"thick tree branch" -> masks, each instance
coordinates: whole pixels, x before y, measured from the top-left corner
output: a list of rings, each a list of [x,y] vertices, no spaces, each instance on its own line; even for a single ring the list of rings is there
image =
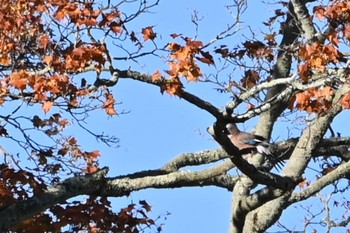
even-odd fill
[[[310,20],[310,16],[307,8],[304,1],[296,0],[291,0],[292,6],[293,4],[295,14],[299,23],[300,23],[302,29],[305,36],[308,41],[313,41],[311,40],[316,39],[316,34],[317,32],[313,25],[312,21]]]
[[[15,203],[7,207],[0,211],[0,229],[3,231],[12,227],[18,224],[24,220],[32,217],[39,213],[44,211],[53,206],[65,202],[67,199],[81,195],[111,196],[118,197],[129,195],[131,192],[148,188],[172,188],[196,186],[207,186],[212,185],[229,189],[233,187],[238,178],[225,174],[234,166],[230,160],[227,160],[221,164],[201,171],[179,171],[161,175],[153,176],[136,177],[132,175],[128,176],[123,176],[112,178],[105,178],[109,169],[105,168],[93,174],[82,176],[77,176],[70,178],[55,186],[50,187],[40,195],[27,199],[27,200]]]
[[[276,198],[281,196],[284,192],[283,191],[279,189],[264,188],[248,196],[244,201],[243,203],[247,206],[241,206],[244,208],[248,211],[254,210],[255,209],[261,206],[267,202],[272,200]]]
[[[221,149],[217,149],[215,150],[207,150],[199,152],[193,153],[188,153],[177,156],[171,161],[164,165],[161,169],[167,171],[176,171],[180,168],[188,166],[193,166],[198,165],[207,164],[221,160],[227,158],[227,155],[225,151]]]
[[[318,146],[330,123],[333,119],[342,109],[342,106],[338,103],[344,94],[350,92],[350,85],[345,84],[336,91],[332,104],[332,108],[330,109],[324,114],[315,118],[304,131],[292,153],[290,159],[281,175],[295,177],[293,178],[301,177],[307,165],[311,158],[313,153]],[[246,224],[244,229],[247,231],[264,231],[273,223],[278,219],[282,212],[283,206],[285,206],[289,198],[285,197],[283,198],[278,198],[264,205],[264,208],[260,208],[254,211],[249,214],[250,218],[257,215],[260,218],[254,219],[255,224],[254,229]],[[267,210],[272,206],[277,210],[281,210],[272,212]],[[250,223],[253,220],[249,220]]]
[[[108,190],[102,195],[113,196],[120,196],[121,192],[124,195],[131,192],[147,188],[173,188],[191,186],[198,186],[198,183],[211,178],[224,174],[233,167],[232,163],[229,160],[219,165],[200,171],[180,171],[167,174],[163,175],[146,177],[138,178],[130,178],[128,177],[122,178],[117,177],[108,179]]]
[[[291,68],[292,58],[291,53],[288,48],[290,46],[301,36],[298,24],[295,19],[295,15],[293,6],[289,1],[288,7],[289,11],[287,15],[287,18],[283,25],[282,30],[282,34],[283,36],[279,46],[281,48],[278,53],[275,66],[273,67],[272,78],[273,80],[277,79],[286,78],[289,76]],[[286,91],[285,95],[281,96],[281,100],[279,103],[273,104],[269,110],[264,112],[260,116],[260,122],[257,126],[257,134],[269,139],[271,137],[272,127],[276,120],[285,109],[288,105],[289,100],[293,92],[288,90],[283,90],[287,87],[282,84],[273,87],[268,90],[265,100],[268,101],[281,93]]]
[[[312,153],[312,157],[316,158],[322,156],[337,156],[343,159],[347,160],[349,159],[350,137],[339,137],[341,138],[336,138],[322,139],[318,146]],[[274,143],[274,152],[277,154],[282,155],[281,159],[289,159],[295,147],[298,142],[299,138],[293,138],[285,141]]]

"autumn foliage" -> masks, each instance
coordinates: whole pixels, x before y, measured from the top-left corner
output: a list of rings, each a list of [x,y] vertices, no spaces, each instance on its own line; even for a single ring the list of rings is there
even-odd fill
[[[120,114],[113,88],[121,78],[128,78],[157,86],[160,92],[180,97],[213,115],[218,119],[219,112],[205,101],[199,101],[185,91],[188,82],[207,82],[216,85],[219,92],[232,94],[235,105],[245,102],[254,116],[267,109],[255,107],[266,104],[259,91],[280,85],[291,90],[288,100],[289,111],[299,111],[320,116],[331,110],[338,87],[349,83],[349,71],[345,77],[336,78],[337,69],[348,68],[348,55],[346,49],[350,40],[350,3],[346,1],[330,1],[328,5],[315,5],[309,20],[329,28],[322,33],[322,38],[315,37],[303,39],[296,38],[283,48],[278,46],[279,35],[288,25],[281,24],[279,30],[267,32],[260,38],[253,36],[233,45],[223,39],[231,37],[234,33],[225,32],[218,35],[215,40],[206,42],[198,36],[192,38],[182,34],[163,35],[162,41],[156,25],[147,25],[133,30],[128,23],[157,5],[159,1],[149,4],[142,0],[135,13],[123,12],[123,7],[129,1],[120,1],[119,5],[111,1],[28,0],[3,0],[0,5],[0,107],[11,109],[0,116],[0,137],[19,148],[10,152],[7,148],[0,148],[4,158],[0,163],[0,211],[18,202],[41,196],[49,187],[57,185],[68,177],[92,175],[101,170],[98,159],[102,156],[98,148],[86,150],[77,136],[65,132],[72,125],[80,127],[99,141],[111,146],[119,142],[115,137],[92,132],[83,124],[92,112],[102,112],[106,118]],[[89,232],[138,232],[141,226],[156,226],[155,221],[148,216],[151,206],[145,201],[130,205],[116,212],[106,196],[90,195],[82,201],[65,200],[36,215],[26,219],[4,231],[21,232],[57,232],[68,227],[73,231],[85,230]],[[157,57],[164,63],[164,67],[142,73],[131,67],[122,71],[115,63],[120,60],[137,62],[143,56]],[[286,78],[294,77],[285,83],[272,84],[276,79],[275,67],[282,51],[286,56],[282,59],[294,61]],[[239,68],[234,79],[230,76],[227,81],[220,81],[222,77],[208,78],[206,71],[211,68],[217,71],[220,63],[229,64]],[[288,14],[280,9],[264,25],[271,27]],[[338,103],[344,109],[350,109],[350,91],[341,94]],[[323,170],[325,175],[334,170],[332,165]],[[299,183],[301,189],[310,184],[306,180]],[[248,93],[252,93],[250,97],[241,97]],[[29,165],[23,165],[21,161],[28,161]],[[282,7],[286,8],[288,4],[281,2]],[[230,114],[235,109],[226,108]],[[305,32],[298,29],[298,36]],[[270,87],[259,86],[271,83]],[[331,69],[335,72],[327,73]]]
[[[110,35],[117,36],[123,32],[123,22],[121,12],[115,7],[100,8],[92,1],[63,1],[51,0],[9,1],[1,1],[0,12],[0,71],[0,103],[2,107],[6,107],[10,101],[24,102],[33,106],[38,105],[43,112],[25,116],[29,129],[22,129],[20,123],[12,116],[20,107],[7,117],[7,122],[1,125],[1,137],[12,139],[13,127],[20,129],[23,134],[24,139],[14,139],[29,155],[30,161],[37,165],[28,170],[18,166],[19,161],[6,151],[2,150],[5,157],[0,169],[1,177],[0,181],[1,209],[15,202],[35,196],[39,196],[47,187],[60,181],[63,174],[70,174],[74,172],[93,173],[98,170],[99,150],[84,151],[75,136],[63,136],[64,129],[70,125],[76,111],[82,110],[87,112],[96,109],[102,109],[109,117],[117,114],[115,107],[116,103],[112,91],[104,85],[92,87],[84,84],[81,77],[76,77],[80,73],[88,71],[100,74],[108,62],[112,62],[105,43],[84,38],[74,38],[74,29],[83,32],[98,28],[106,32],[106,36]],[[117,213],[112,212],[106,199],[98,199],[91,197],[84,203],[77,202],[67,203],[63,206],[58,205],[51,208],[49,214],[40,214],[13,228],[14,231],[39,232],[49,231],[56,232],[68,225],[75,231],[85,229],[91,232],[99,232],[104,229],[109,229],[114,232],[135,232],[138,225],[147,224],[155,224],[146,215],[150,208],[145,201],[138,210],[136,205],[131,205]],[[53,145],[35,142],[31,137],[29,130],[38,131],[55,141]],[[151,27],[144,31],[145,37],[152,39]],[[113,144],[114,139],[101,136],[101,140]],[[62,112],[71,113],[72,119],[68,119],[62,116]],[[94,96],[96,103],[86,102],[86,98]],[[140,218],[136,217],[137,213],[142,214]]]

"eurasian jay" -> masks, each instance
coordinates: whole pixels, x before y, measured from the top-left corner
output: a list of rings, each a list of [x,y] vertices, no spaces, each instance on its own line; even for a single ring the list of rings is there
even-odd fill
[[[233,145],[237,147],[240,151],[248,153],[257,152],[264,155],[269,159],[271,163],[275,164],[279,169],[281,169],[283,165],[283,163],[279,158],[278,156],[271,152],[270,147],[271,146],[266,139],[260,136],[251,134],[249,133],[240,131],[236,125],[232,123],[230,123],[226,125],[226,130],[227,128],[229,134],[228,136],[230,139]]]

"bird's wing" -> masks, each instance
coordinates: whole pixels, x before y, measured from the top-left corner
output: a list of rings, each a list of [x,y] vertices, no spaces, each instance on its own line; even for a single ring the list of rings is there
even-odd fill
[[[269,144],[266,139],[260,136],[255,135],[247,133],[243,134],[243,131],[242,133],[242,137],[241,135],[240,140],[244,143],[254,146],[261,145],[259,144],[263,144],[267,146],[269,145]]]
[[[261,140],[254,135],[246,132],[239,132],[238,134],[234,135],[236,137],[236,141],[237,140],[245,144],[247,144],[251,146],[255,146],[259,144],[260,142],[261,144]]]
[[[266,156],[270,161],[272,163],[279,169],[281,169],[284,164],[282,160],[275,154],[270,150],[271,144],[269,144],[267,140],[263,137],[258,135],[254,135],[246,132],[239,132],[239,133],[235,135],[231,135],[231,140],[235,146],[236,146],[241,150],[251,149],[255,148],[257,152]]]
[[[266,155],[267,159],[270,160],[271,163],[275,164],[276,167],[281,170],[284,165],[283,159],[282,161],[279,156],[273,153],[270,149],[271,148],[266,147],[263,145],[258,145],[257,147],[257,151],[262,154]]]

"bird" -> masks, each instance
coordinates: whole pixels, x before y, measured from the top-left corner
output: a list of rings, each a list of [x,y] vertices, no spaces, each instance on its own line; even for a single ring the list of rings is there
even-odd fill
[[[271,163],[275,164],[277,168],[281,170],[283,165],[284,165],[282,160],[275,154],[271,151],[271,145],[264,137],[241,131],[239,129],[236,124],[232,123],[230,123],[226,125],[227,133],[229,134],[227,135],[231,141],[233,145],[237,147],[240,151],[246,154],[250,154],[258,152],[258,153],[262,154],[268,158],[266,159],[269,159]]]

